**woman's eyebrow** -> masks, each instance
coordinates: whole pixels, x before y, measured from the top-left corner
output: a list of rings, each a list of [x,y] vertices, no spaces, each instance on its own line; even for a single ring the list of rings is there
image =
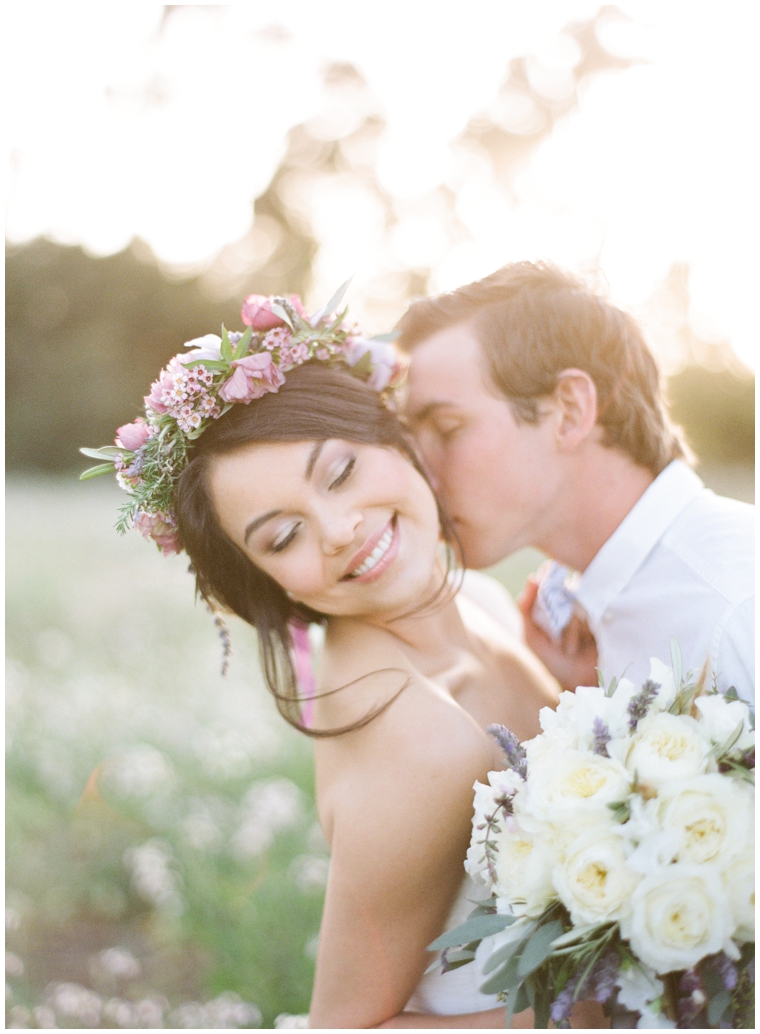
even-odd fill
[[[250,535],[254,533],[260,527],[269,520],[276,516],[280,515],[283,511],[281,510],[272,510],[251,521],[246,527],[244,537],[244,544],[247,545],[247,541]]]
[[[311,478],[315,466],[318,460],[322,450],[326,442],[323,440],[316,443],[310,452],[305,471],[305,477],[307,481]]]
[[[246,527],[244,535],[244,544],[247,544],[248,538],[265,523],[269,520],[281,514],[283,510],[272,510],[252,520]],[[315,466],[326,442],[323,440],[316,443],[311,450],[307,462],[305,470],[305,477],[307,481],[311,478]]]

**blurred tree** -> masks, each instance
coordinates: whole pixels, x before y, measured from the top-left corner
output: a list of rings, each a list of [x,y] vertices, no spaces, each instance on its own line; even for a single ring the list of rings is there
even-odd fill
[[[319,197],[360,197],[380,215],[376,268],[363,288],[362,309],[372,329],[391,327],[413,297],[429,292],[434,256],[473,239],[459,205],[461,189],[486,169],[495,204],[501,198],[513,203],[514,181],[536,147],[576,105],[588,78],[630,66],[633,60],[616,56],[603,46],[605,25],[627,17],[614,7],[606,5],[592,19],[568,25],[555,41],[554,55],[519,57],[509,63],[501,88],[487,109],[476,114],[452,147],[459,173],[414,202],[395,198],[384,188],[377,174],[377,151],[386,127],[378,103],[357,68],[340,62],[326,69],[322,107],[317,117],[290,130],[284,155],[265,191],[254,201],[252,225],[244,238],[225,247],[204,274],[183,280],[164,271],[139,240],[119,255],[94,259],[81,250],[41,240],[7,249],[7,461],[10,468],[67,469],[78,464],[77,446],[106,444],[119,424],[135,418],[151,380],[182,342],[219,326],[223,319],[238,326],[238,303],[248,292],[307,294],[322,253],[332,245],[321,239]],[[696,372],[673,382],[673,399],[696,447],[712,457],[747,457],[751,412],[733,399],[748,397],[748,386],[742,378],[722,377],[720,390],[703,388],[705,375]],[[680,308],[678,335],[688,334],[688,284],[677,270],[667,292]],[[707,436],[699,428],[708,426],[701,400],[706,390],[712,400],[725,397],[726,418],[716,417]],[[437,241],[432,248],[418,247],[421,223]]]

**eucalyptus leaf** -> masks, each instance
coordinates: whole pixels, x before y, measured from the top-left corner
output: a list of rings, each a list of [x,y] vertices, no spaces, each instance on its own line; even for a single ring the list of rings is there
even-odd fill
[[[520,954],[528,938],[532,935],[536,928],[536,924],[531,924],[524,929],[520,936],[509,942],[499,947],[488,959],[483,968],[483,973],[486,974],[493,971],[515,954]]]
[[[79,452],[90,458],[105,460],[112,460],[114,457],[123,455],[128,457],[134,454],[128,450],[113,446],[107,446],[99,449],[92,449],[83,447],[79,449]]]
[[[249,325],[235,347],[233,357],[235,359],[239,359],[246,355],[249,347],[252,336],[252,329]]]
[[[232,361],[233,356],[232,347],[226,327],[222,324],[222,337],[220,349],[220,356],[228,363]]]
[[[549,996],[545,993],[535,995],[534,1007],[534,1029],[548,1029],[549,1024],[551,1001]]]
[[[292,330],[294,330],[293,323],[289,314],[278,302],[272,302],[270,306],[272,313],[280,318]]]
[[[527,976],[540,966],[552,952],[552,942],[562,934],[563,926],[560,920],[555,920],[540,926],[527,942],[520,958],[518,973],[523,977]]]
[[[194,368],[200,366],[202,366],[210,370],[221,370],[225,371],[229,369],[230,361],[203,359],[199,359],[183,364],[186,368]]]
[[[80,475],[79,480],[87,480],[104,474],[113,473],[114,469],[113,463],[105,463],[100,465],[89,468]]]
[[[529,1007],[531,1004],[524,984],[520,984],[514,991],[508,995],[507,1002],[507,1010],[505,1022],[505,1028],[511,1027],[511,1021],[514,1015]]]
[[[523,979],[518,972],[519,956],[513,956],[509,961],[493,974],[481,985],[480,990],[486,994],[490,994],[513,990],[521,984]]]
[[[472,911],[467,918],[472,919],[482,915],[491,914],[495,914],[496,908],[496,898],[492,896],[491,898],[486,901],[477,903]]]
[[[671,637],[670,641],[671,663],[675,685],[677,690],[680,688],[682,679],[683,669],[682,655],[680,647],[675,637]]]
[[[604,924],[595,923],[576,927],[562,935],[555,938],[551,945],[553,949],[564,947],[584,939],[590,934],[602,928]]]
[[[371,341],[385,343],[392,343],[400,337],[400,331],[394,330],[382,334],[374,335],[369,339]]]
[[[712,1027],[717,1027],[724,1013],[729,1006],[731,1001],[731,994],[730,990],[724,989],[717,994],[710,1000],[708,1008],[708,1021]]]
[[[441,950],[450,947],[456,947],[500,932],[515,921],[515,916],[488,914],[466,921],[454,929],[446,932],[428,946],[429,951]]]
[[[354,277],[350,277],[336,292],[327,304],[315,314],[311,318],[310,322],[312,327],[316,327],[323,317],[335,311],[340,304],[347,289]]]
[[[475,951],[462,949],[461,950],[447,951],[446,958],[447,965],[451,968],[454,963],[463,963],[472,961],[475,957]]]
[[[719,757],[729,753],[740,737],[744,727],[744,723],[742,719],[724,743],[720,747],[715,748],[716,754]]]

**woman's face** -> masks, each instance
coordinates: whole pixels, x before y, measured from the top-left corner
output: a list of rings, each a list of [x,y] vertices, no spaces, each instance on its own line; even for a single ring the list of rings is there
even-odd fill
[[[283,587],[294,599],[324,614],[390,617],[422,602],[441,582],[436,563],[439,528],[437,507],[429,486],[406,458],[393,449],[334,440],[254,444],[213,460],[210,472],[211,495],[223,531],[254,563]]]

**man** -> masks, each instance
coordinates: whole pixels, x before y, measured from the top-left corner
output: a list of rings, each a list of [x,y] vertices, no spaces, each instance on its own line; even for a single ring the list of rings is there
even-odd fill
[[[650,656],[669,661],[671,636],[679,642],[685,667],[725,692],[732,684],[743,699],[754,701],[754,632],[753,507],[708,492],[689,464],[689,451],[667,415],[658,366],[633,319],[554,266],[524,262],[508,266],[479,282],[414,304],[400,322],[400,346],[411,355],[406,412],[426,463],[457,532],[467,566],[483,569],[524,546],[534,546],[576,574],[557,589],[557,568],[550,574],[556,590],[537,601],[538,582],[532,579],[521,598],[527,641],[566,688],[596,683],[596,658],[605,680],[625,674],[639,684],[647,677]]]

